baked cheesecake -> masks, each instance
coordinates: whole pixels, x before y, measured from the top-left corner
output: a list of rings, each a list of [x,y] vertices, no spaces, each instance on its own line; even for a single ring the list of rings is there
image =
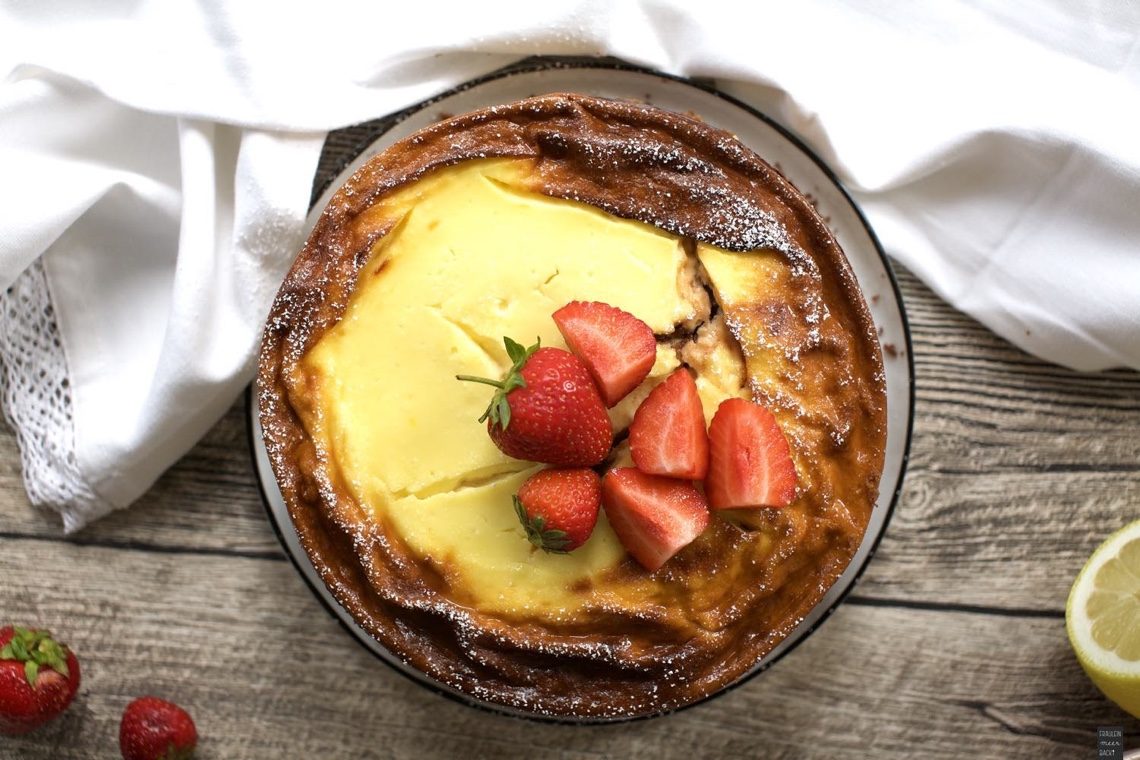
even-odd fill
[[[877,496],[885,443],[885,386],[875,329],[849,265],[826,225],[799,191],[734,137],[692,118],[634,103],[558,93],[465,114],[427,127],[371,159],[334,194],[282,286],[270,313],[260,357],[257,397],[268,455],[301,544],[334,597],[391,653],[430,677],[480,701],[539,715],[608,719],[655,714],[701,700],[744,676],[805,617],[847,566],[859,546]],[[598,471],[631,464],[625,437],[638,407],[658,384],[681,366],[691,372],[707,420],[727,398],[745,398],[771,409],[786,437],[798,480],[788,506],[718,512],[698,538],[653,572],[629,555],[603,513],[586,542],[568,554],[536,551],[511,504],[520,489],[544,465],[504,455],[475,420],[487,405],[487,390],[455,376],[500,377],[511,365],[502,337],[538,338],[543,346],[566,347],[550,314],[571,301],[603,302],[636,316],[657,336],[656,359],[645,380],[609,410],[616,447]]]

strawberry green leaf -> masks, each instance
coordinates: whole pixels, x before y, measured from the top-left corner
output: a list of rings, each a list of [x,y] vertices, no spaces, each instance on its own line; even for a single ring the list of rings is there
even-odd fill
[[[505,394],[499,398],[497,408],[498,420],[498,424],[505,430],[509,425],[511,417],[511,409],[509,403]]]
[[[525,379],[521,376],[521,371],[526,362],[540,348],[540,339],[536,337],[536,344],[526,348],[508,337],[504,336],[504,344],[512,365],[501,381],[469,375],[456,375],[457,380],[480,383],[493,386],[496,390],[487,408],[477,420],[481,423],[490,420],[492,424],[506,431],[511,418],[509,401],[506,396],[514,389],[526,387]]]
[[[526,348],[509,337],[504,336],[504,343],[508,356],[513,363],[519,363],[521,359],[525,357],[526,353]]]
[[[24,663],[25,675],[30,685],[34,687],[36,678],[43,667],[51,668],[65,677],[69,677],[69,668],[67,664],[67,649],[54,640],[49,631],[23,628],[14,628],[13,638],[0,651],[0,659],[16,660]]]
[[[158,756],[157,760],[190,760],[193,756],[194,747],[179,748],[171,741],[164,753]]]
[[[546,527],[546,520],[540,515],[530,516],[517,495],[513,499],[516,514],[523,526],[528,540],[535,546],[549,553],[567,554],[570,540],[566,532],[561,530]]]

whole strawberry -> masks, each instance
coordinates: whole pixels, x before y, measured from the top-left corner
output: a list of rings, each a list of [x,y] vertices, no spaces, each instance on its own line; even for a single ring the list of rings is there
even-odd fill
[[[120,749],[124,760],[186,760],[192,756],[197,743],[197,731],[191,716],[180,707],[170,702],[151,696],[145,696],[134,700],[124,710],[120,727]]]
[[[566,553],[578,548],[589,538],[596,524],[601,501],[601,480],[595,472],[588,468],[543,470],[533,475],[523,484],[514,500],[516,513],[525,529],[529,541],[537,547],[552,553]]]
[[[57,642],[48,631],[9,626],[0,628],[0,733],[14,735],[27,733],[61,714],[71,704],[80,683],[80,668],[74,654],[64,645]]]
[[[554,348],[541,348],[538,342],[527,349],[509,338],[503,340],[513,365],[501,381],[459,374],[456,379],[493,385],[496,389],[488,407],[478,421],[487,421],[489,435],[501,451],[515,458],[568,467],[593,466],[605,458],[612,446],[612,426],[598,391],[581,360],[566,350]]]

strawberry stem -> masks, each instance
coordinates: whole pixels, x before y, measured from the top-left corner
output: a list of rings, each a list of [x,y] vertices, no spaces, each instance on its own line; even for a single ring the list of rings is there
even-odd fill
[[[490,419],[492,424],[497,425],[503,430],[507,430],[511,417],[511,411],[507,396],[513,389],[526,387],[525,379],[521,376],[521,371],[526,362],[540,347],[540,339],[536,337],[536,343],[529,347],[525,347],[508,337],[504,337],[504,344],[512,365],[501,381],[469,375],[456,375],[457,380],[491,385],[497,389],[484,413],[477,420],[481,423]]]
[[[498,381],[486,378],[468,375],[455,375],[457,380],[480,383],[493,386],[498,388],[502,388],[504,384],[503,381]]]
[[[69,669],[66,662],[67,648],[54,640],[49,631],[14,627],[12,637],[0,650],[0,660],[15,660],[25,664],[25,677],[30,687],[34,689],[39,672],[42,667],[51,668],[65,677],[69,677]]]

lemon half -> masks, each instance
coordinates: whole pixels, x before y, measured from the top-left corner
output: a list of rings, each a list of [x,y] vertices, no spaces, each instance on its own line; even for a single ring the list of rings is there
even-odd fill
[[[1131,715],[1140,717],[1140,519],[1111,535],[1093,553],[1075,580],[1066,605],[1066,627],[1070,642],[1084,670],[1103,693]]]

